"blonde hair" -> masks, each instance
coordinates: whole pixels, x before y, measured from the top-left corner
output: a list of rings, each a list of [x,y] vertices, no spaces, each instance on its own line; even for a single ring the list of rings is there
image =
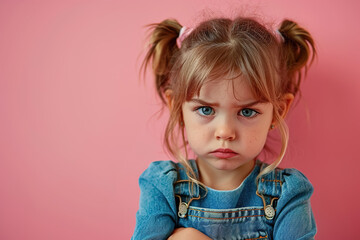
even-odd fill
[[[202,22],[183,41],[180,50],[176,44],[176,40],[182,27],[176,20],[168,19],[160,23],[149,25],[153,28],[150,40],[151,46],[148,51],[143,63],[144,72],[151,62],[155,78],[156,87],[159,97],[166,103],[164,96],[165,91],[170,88],[173,92],[169,120],[165,132],[165,145],[168,151],[180,162],[186,167],[190,179],[198,183],[196,176],[188,162],[184,129],[182,125],[182,106],[184,102],[191,99],[195,94],[199,94],[201,88],[206,82],[226,76],[230,81],[236,81],[240,75],[246,81],[255,97],[261,101],[271,103],[274,107],[274,119],[278,124],[282,146],[279,155],[276,160],[261,172],[259,176],[270,172],[279,165],[286,152],[288,140],[288,128],[281,114],[281,102],[286,93],[297,94],[303,77],[316,54],[314,42],[309,32],[291,20],[284,20],[278,30],[283,40],[279,41],[274,31],[269,30],[255,19],[239,17],[235,19],[217,18]],[[183,140],[179,145],[179,138]],[[180,153],[182,148],[185,153]]]

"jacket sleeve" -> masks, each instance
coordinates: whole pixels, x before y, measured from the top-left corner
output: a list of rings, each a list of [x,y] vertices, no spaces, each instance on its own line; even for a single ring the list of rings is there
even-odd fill
[[[277,206],[277,215],[274,227],[273,235],[275,240],[288,239],[299,239],[303,240],[308,239],[314,239],[316,232],[316,226],[310,203],[310,198],[313,192],[313,187],[306,177],[298,171],[294,169],[286,169],[283,174],[284,178],[281,197],[279,198]]]
[[[148,169],[146,169],[139,179],[140,192],[139,209],[136,215],[136,225],[134,233],[131,239],[135,240],[158,239],[167,239],[172,233],[175,227],[175,224],[177,220],[176,209],[176,204],[173,187],[173,184],[177,176],[175,165],[173,162],[167,161],[159,161],[151,164]]]

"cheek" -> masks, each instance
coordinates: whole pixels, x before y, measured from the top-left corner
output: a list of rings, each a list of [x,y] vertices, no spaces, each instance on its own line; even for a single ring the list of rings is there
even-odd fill
[[[205,133],[209,132],[203,127],[205,126],[200,126],[196,124],[192,123],[189,123],[186,127],[185,125],[185,130],[186,140],[187,140],[190,147],[195,153],[200,154],[204,148],[204,143],[210,141],[207,139],[209,139],[208,135]]]
[[[257,149],[262,149],[266,142],[266,141],[268,134],[268,128],[262,126],[261,128],[253,129],[253,130],[248,132],[248,142],[249,146],[252,146]]]
[[[201,139],[201,132],[198,127],[194,126],[194,124],[188,124],[186,125],[185,126],[185,131],[187,139],[190,142],[188,143],[194,144],[192,143],[199,141],[197,140]]]

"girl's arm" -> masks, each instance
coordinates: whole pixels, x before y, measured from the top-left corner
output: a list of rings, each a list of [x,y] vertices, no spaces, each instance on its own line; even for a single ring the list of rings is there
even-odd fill
[[[211,240],[211,238],[210,238],[201,232],[193,228],[177,228],[168,239],[169,240],[182,240],[186,239],[199,240]]]
[[[140,176],[139,180],[140,192],[139,209],[136,215],[136,225],[132,240],[143,240],[150,239],[155,240],[166,239],[171,235],[175,228],[176,218],[176,202],[173,190],[173,182],[177,175],[171,162],[166,161],[162,162],[153,162],[146,171]]]
[[[310,198],[313,192],[313,188],[311,184],[303,174],[294,169],[286,169],[284,176],[285,181],[282,188],[282,197],[278,200],[277,211],[278,211],[274,227],[273,236],[275,240],[288,239],[307,239],[305,240],[313,239],[317,231],[315,222],[310,203]]]

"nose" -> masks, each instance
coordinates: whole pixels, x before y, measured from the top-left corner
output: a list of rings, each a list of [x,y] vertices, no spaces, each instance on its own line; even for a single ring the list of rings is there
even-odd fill
[[[215,136],[217,140],[224,140],[231,141],[235,139],[236,137],[236,131],[234,125],[230,122],[232,121],[224,121],[218,125],[215,132]]]

